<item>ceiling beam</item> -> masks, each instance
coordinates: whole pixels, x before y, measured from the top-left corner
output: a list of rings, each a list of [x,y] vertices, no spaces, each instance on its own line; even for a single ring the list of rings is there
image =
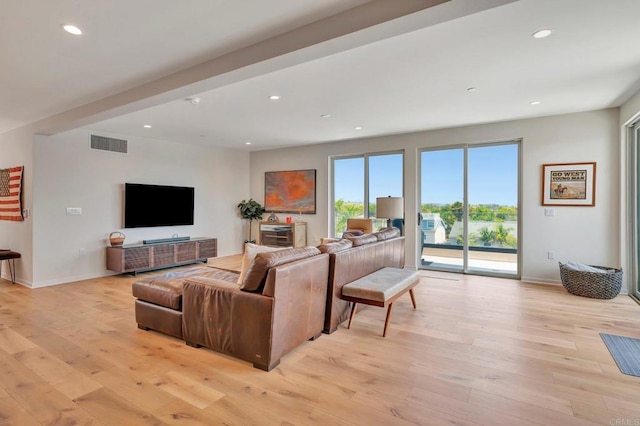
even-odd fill
[[[374,0],[367,3],[215,58],[136,87],[69,110],[33,123],[36,133],[50,135],[76,128],[218,88],[227,85],[355,48],[510,3],[518,0]]]

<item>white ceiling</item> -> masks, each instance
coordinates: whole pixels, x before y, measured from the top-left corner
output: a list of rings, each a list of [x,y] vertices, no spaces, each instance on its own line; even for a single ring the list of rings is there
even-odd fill
[[[139,85],[183,75],[203,63],[326,17],[370,2],[359,0],[247,0],[239,1],[207,0],[120,0],[98,1],[0,0],[0,132],[76,108],[81,113],[84,105],[129,89],[132,102],[124,115],[97,122],[79,122],[92,131],[255,150],[557,114],[618,106],[640,87],[640,24],[640,0],[456,0],[343,36],[330,34],[319,44],[268,57],[256,67],[239,67],[225,72],[222,80],[213,71],[200,83],[179,88],[151,84],[135,92]],[[63,22],[75,22],[86,34],[73,38],[57,28]],[[541,27],[555,30],[549,38],[537,40],[530,35]],[[188,94],[202,98],[197,106],[183,100]],[[281,101],[269,101],[269,94],[281,95]],[[145,103],[136,100],[165,94]],[[104,111],[110,103],[105,101],[101,107]]]

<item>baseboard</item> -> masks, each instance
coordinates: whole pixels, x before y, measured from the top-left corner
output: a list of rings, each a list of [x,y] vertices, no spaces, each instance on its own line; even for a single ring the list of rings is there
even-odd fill
[[[20,278],[16,277],[15,285],[16,284],[18,284],[28,288],[33,288],[33,283],[29,281],[24,280]],[[11,283],[11,278],[9,274],[5,274],[3,272],[0,278],[4,279],[10,283]]]
[[[536,277],[532,277],[522,276],[521,279],[522,282],[538,284],[553,285],[562,285],[561,281],[559,280],[555,280],[547,279]]]
[[[52,286],[71,283],[73,282],[85,280],[110,276],[114,275],[118,275],[120,274],[115,272],[113,273],[109,272],[107,273],[97,273],[82,275],[67,277],[62,278],[58,279],[49,280],[38,282],[32,285],[32,288],[39,288]]]

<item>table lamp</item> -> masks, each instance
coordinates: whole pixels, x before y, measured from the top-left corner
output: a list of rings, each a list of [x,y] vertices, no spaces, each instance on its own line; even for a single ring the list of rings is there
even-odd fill
[[[403,203],[403,197],[393,197],[390,196],[386,197],[380,197],[376,198],[376,218],[387,218],[387,228],[391,228],[391,220],[397,218],[403,218],[404,214]]]

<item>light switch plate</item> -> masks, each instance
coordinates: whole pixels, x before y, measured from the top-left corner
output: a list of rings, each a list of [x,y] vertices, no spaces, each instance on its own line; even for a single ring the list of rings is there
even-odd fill
[[[70,208],[66,208],[66,215],[81,215],[82,213],[82,209],[78,207],[72,207]]]

